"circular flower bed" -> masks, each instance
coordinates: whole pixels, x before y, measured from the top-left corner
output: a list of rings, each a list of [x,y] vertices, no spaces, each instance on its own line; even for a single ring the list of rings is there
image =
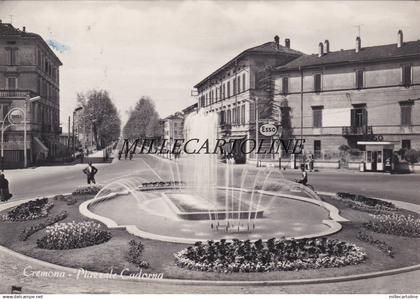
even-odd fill
[[[38,247],[46,249],[59,249],[57,250],[80,248],[100,244],[106,242],[111,238],[111,234],[107,231],[103,230],[100,225],[91,221],[80,222],[78,223],[74,222],[68,223],[57,223],[52,226],[48,226],[44,236],[37,240]]]
[[[306,239],[296,240],[277,240],[273,238],[265,242],[259,240],[254,242],[248,241],[240,241],[235,239],[230,242],[223,240],[219,242],[208,241],[205,245],[199,242],[175,254],[176,264],[180,267],[192,270],[214,272],[257,272],[280,271],[291,271],[305,269],[312,269],[334,267],[338,267],[361,263],[366,257],[365,252],[360,248],[352,244],[337,240],[332,240],[325,238]]]
[[[12,209],[7,212],[7,214],[2,217],[4,221],[21,221],[32,220],[48,216],[48,210],[53,207],[53,203],[48,202],[48,198],[43,198],[41,199],[35,199],[19,205]]]
[[[420,218],[416,218],[411,215],[406,216],[402,214],[394,213],[392,214],[374,215],[374,219],[365,224],[365,227],[375,232],[395,235],[409,237],[420,237]]]

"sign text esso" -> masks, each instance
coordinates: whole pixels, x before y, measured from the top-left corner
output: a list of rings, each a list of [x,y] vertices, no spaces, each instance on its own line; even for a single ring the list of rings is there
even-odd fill
[[[11,111],[8,117],[10,123],[15,124],[19,124],[23,122],[23,120],[24,116],[22,111],[16,109],[16,110]]]
[[[261,126],[259,130],[262,135],[270,137],[270,136],[274,136],[277,132],[277,127],[275,125],[271,124],[265,124]]]

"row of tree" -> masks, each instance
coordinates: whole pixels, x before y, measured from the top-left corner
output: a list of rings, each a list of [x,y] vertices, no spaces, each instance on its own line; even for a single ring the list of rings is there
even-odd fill
[[[109,93],[105,90],[92,90],[84,93],[78,93],[77,97],[78,107],[81,107],[75,116],[76,121],[78,125],[79,132],[83,132],[85,139],[88,134],[92,138],[98,149],[102,149],[116,141],[121,137],[121,121],[119,113],[116,107],[110,97]],[[153,100],[148,97],[142,97],[136,104],[134,108],[130,108],[128,112],[129,118],[122,131],[124,138],[129,138],[156,137],[160,135],[159,115],[156,110]]]
[[[119,139],[121,130],[121,122],[118,110],[110,98],[109,93],[105,90],[92,90],[85,93],[78,93],[77,98],[78,106],[82,108],[75,116],[78,127],[85,136],[90,135],[96,145],[97,149],[102,149]]]

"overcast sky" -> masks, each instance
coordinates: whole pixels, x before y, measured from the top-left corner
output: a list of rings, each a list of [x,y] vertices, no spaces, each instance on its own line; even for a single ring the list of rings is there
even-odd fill
[[[193,85],[245,49],[271,40],[278,34],[283,45],[285,37],[290,38],[292,47],[308,54],[316,52],[318,43],[326,39],[330,40],[331,50],[348,49],[354,47],[359,25],[361,30],[362,46],[396,43],[398,29],[403,29],[405,40],[420,40],[420,2],[317,2],[276,2],[272,1],[222,2],[189,1],[169,2],[86,2],[82,1],[60,2],[7,1],[0,3],[0,19],[20,28],[26,25],[26,30],[40,34],[45,40],[53,40],[67,49],[57,54],[63,63],[60,71],[61,121],[65,129],[67,118],[76,104],[76,93],[92,89],[108,89],[123,119],[127,119],[126,111],[143,95],[150,96],[155,102],[160,116],[164,117],[193,103],[194,99],[190,96]]]

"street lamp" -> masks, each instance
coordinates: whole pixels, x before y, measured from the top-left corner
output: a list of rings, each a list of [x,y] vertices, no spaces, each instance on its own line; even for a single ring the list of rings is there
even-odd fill
[[[13,119],[11,117],[13,112],[18,112],[22,114],[23,114],[24,134],[24,166],[26,169],[27,165],[27,104],[30,103],[40,100],[41,98],[42,97],[38,96],[30,98],[28,93],[25,99],[24,106],[24,108],[19,107],[15,107],[13,108],[7,113],[2,122],[1,131],[1,170],[3,173],[4,169],[4,131],[11,126],[19,124],[20,123],[15,123]],[[6,120],[9,120],[9,123],[6,127],[5,124]]]
[[[75,146],[74,125],[74,120],[76,112],[81,110],[84,108],[81,106],[77,107],[73,112],[73,116],[72,131],[72,150],[73,154],[72,154],[75,158]]]

